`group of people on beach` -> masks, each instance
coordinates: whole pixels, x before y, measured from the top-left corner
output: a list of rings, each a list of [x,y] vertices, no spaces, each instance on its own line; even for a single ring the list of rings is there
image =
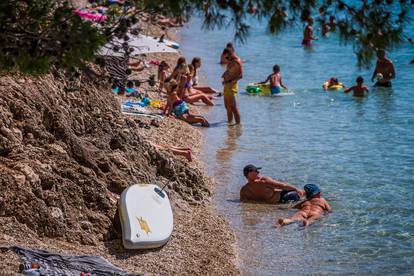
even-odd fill
[[[200,123],[204,127],[210,126],[208,122],[203,116],[191,114],[189,104],[201,102],[208,106],[213,106],[213,95],[218,93],[214,89],[207,87],[199,86],[198,71],[202,64],[200,57],[194,57],[189,65],[184,57],[179,57],[177,62],[171,73],[169,73],[170,66],[165,61],[161,61],[158,67],[159,92],[167,92],[167,99],[163,112],[168,116],[173,115],[177,118],[192,124]],[[237,108],[236,97],[238,90],[238,81],[243,77],[243,68],[241,59],[237,56],[231,43],[228,43],[222,54],[220,63],[226,66],[226,69],[222,76],[224,89],[222,93],[227,114],[228,122],[232,122],[234,118],[236,124],[240,124],[240,114]],[[221,96],[220,92],[217,96]]]
[[[316,220],[322,217],[325,212],[332,212],[330,205],[322,196],[321,190],[317,184],[306,184],[303,189],[299,189],[290,184],[275,180],[269,177],[259,177],[259,168],[253,165],[249,165],[244,168],[243,172],[248,182],[240,190],[240,201],[257,201],[274,204],[294,203],[294,208],[299,208],[298,212],[287,218],[279,218],[275,223],[279,227],[296,222],[300,222],[305,226],[310,225]],[[190,105],[200,102],[208,106],[213,106],[217,92],[209,87],[199,86],[198,71],[202,65],[200,57],[194,57],[189,65],[184,57],[180,57],[177,61],[175,67],[171,69],[167,62],[161,61],[158,66],[158,90],[162,93],[166,93],[166,102],[163,112],[168,116],[173,115],[177,118],[192,124],[200,124],[205,127],[209,127],[209,122],[202,116],[193,114],[190,110]],[[228,43],[222,53],[219,61],[225,68],[222,78],[223,90],[222,94],[227,114],[227,120],[229,124],[240,124],[241,120],[237,105],[238,83],[243,77],[243,62],[236,52],[232,43]],[[377,50],[378,59],[372,77],[372,81],[376,80],[375,86],[391,87],[391,81],[396,77],[395,68],[391,60],[387,58],[385,50]],[[354,97],[363,97],[369,89],[364,84],[363,76],[357,76],[355,86],[347,87],[336,78],[332,77],[324,83],[323,89],[328,90],[337,87],[345,88],[344,93],[353,92]],[[269,83],[271,94],[277,94],[289,88],[283,83],[280,66],[276,64],[273,67],[273,71],[261,84]],[[308,24],[305,28],[302,44],[306,47],[311,46],[313,40],[318,39],[313,34],[313,19],[309,17]],[[191,162],[191,150],[186,148],[174,148],[174,153],[185,156]],[[334,29],[335,23],[331,21],[324,27],[325,32]]]
[[[208,121],[202,116],[191,113],[188,104],[193,104],[197,102],[201,102],[209,106],[214,106],[212,95],[215,91],[207,87],[199,87],[197,71],[201,66],[201,59],[197,57],[193,58],[191,64],[187,64],[185,57],[179,57],[177,62],[171,73],[168,72],[169,66],[165,61],[161,62],[158,68],[159,92],[167,92],[167,98],[163,113],[168,116],[173,115],[177,118],[192,124],[196,124],[198,123],[205,127],[209,126]]]

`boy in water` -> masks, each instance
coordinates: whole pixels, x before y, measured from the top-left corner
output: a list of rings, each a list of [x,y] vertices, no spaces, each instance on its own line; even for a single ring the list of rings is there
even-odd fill
[[[358,97],[364,97],[365,93],[369,91],[367,86],[363,85],[364,80],[362,76],[358,76],[356,80],[357,84],[356,86],[353,86],[345,90],[344,93],[348,93],[352,91],[353,91],[353,96]]]
[[[312,40],[316,40],[319,39],[315,36],[313,36],[313,29],[314,19],[311,17],[309,17],[308,21],[308,25],[305,27],[304,32],[304,36],[302,41],[302,45],[306,47],[310,47],[312,44]]]
[[[311,224],[322,217],[325,211],[332,212],[332,209],[328,203],[325,199],[321,197],[321,190],[317,185],[313,184],[305,184],[304,188],[307,200],[295,206],[297,208],[301,210],[297,212],[290,218],[280,218],[277,222],[277,226],[282,226],[290,224],[294,222],[299,221],[303,222],[303,226],[307,226]]]
[[[261,82],[258,83],[260,84],[264,84],[270,81],[270,86],[271,94],[277,94],[281,92],[280,86],[287,90],[289,89],[282,83],[282,78],[280,72],[280,66],[278,65],[274,65],[273,68],[273,73],[269,75],[265,81]]]

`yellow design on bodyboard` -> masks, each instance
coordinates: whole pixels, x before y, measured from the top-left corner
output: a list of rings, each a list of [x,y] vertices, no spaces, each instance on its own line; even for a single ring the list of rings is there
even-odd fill
[[[140,218],[136,217],[139,223],[142,230],[148,235],[149,231],[150,233],[151,231],[147,222],[141,217]]]

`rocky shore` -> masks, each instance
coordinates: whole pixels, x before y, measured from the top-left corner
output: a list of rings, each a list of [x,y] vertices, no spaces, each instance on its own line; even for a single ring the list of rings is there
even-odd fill
[[[212,180],[207,177],[198,158],[203,137],[197,128],[176,119],[168,118],[161,120],[160,127],[140,128],[138,120],[149,123],[150,119],[124,115],[120,111],[120,98],[112,93],[104,71],[93,65],[83,71],[74,88],[62,74],[52,74],[36,78],[18,75],[0,76],[0,246],[16,245],[73,255],[90,254],[102,256],[117,266],[129,272],[151,275],[239,275],[236,263],[235,238],[227,222],[214,213],[211,203]],[[166,184],[174,214],[174,230],[171,239],[164,247],[155,250],[131,251],[123,249],[117,217],[117,206],[111,195],[118,195],[132,183],[147,183]],[[194,148],[195,160],[191,162],[154,147],[150,143],[161,143]],[[0,275],[17,275],[20,260],[12,253],[0,252]],[[171,66],[179,56],[170,54],[158,54],[147,57],[166,60]],[[153,97],[160,97],[154,88],[145,85],[143,89]],[[153,65],[144,71],[142,78],[157,71]]]

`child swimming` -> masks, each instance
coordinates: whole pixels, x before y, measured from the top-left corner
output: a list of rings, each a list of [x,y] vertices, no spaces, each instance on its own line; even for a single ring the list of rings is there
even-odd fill
[[[369,91],[367,86],[363,85],[364,81],[363,77],[362,76],[358,76],[356,80],[357,84],[356,86],[353,86],[345,90],[344,93],[348,93],[352,91],[353,91],[353,96],[356,97],[364,97],[365,93]]]
[[[339,82],[338,78],[334,77],[331,77],[330,79],[324,82],[323,86],[322,86],[325,91],[329,89],[338,89],[345,88],[345,86],[344,84]]]
[[[281,92],[280,86],[281,87],[287,90],[289,89],[282,83],[282,78],[280,72],[280,66],[276,64],[276,65],[273,66],[273,73],[269,75],[265,81],[257,83],[260,84],[264,84],[270,81],[270,86],[271,94],[277,94]]]
[[[318,185],[314,184],[305,184],[304,188],[307,200],[295,206],[295,208],[301,209],[289,218],[280,218],[277,222],[277,226],[281,227],[298,221],[302,222],[305,227],[311,224],[322,217],[325,211],[332,212],[332,209],[328,203],[325,199],[321,197],[321,191]]]

